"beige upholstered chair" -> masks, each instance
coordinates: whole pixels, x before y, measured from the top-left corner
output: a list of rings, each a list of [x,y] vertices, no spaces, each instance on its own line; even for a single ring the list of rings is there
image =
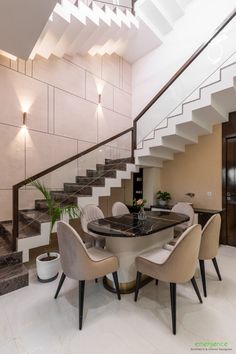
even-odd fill
[[[204,227],[202,231],[202,235],[200,248],[199,255],[199,259],[201,274],[204,296],[207,297],[206,283],[205,274],[205,265],[204,260],[212,260],[214,266],[217,274],[220,281],[222,280],[216,259],[217,251],[218,253],[219,242],[221,223],[221,218],[219,214],[214,214],[208,221]]]
[[[179,202],[175,205],[174,205],[171,211],[173,212],[180,213],[187,215],[189,217],[189,221],[183,223],[175,227],[175,233],[179,236],[189,227],[193,225],[194,215],[194,211],[192,207],[189,203],[183,202]]]
[[[68,224],[62,221],[58,221],[57,231],[61,263],[63,272],[54,298],[56,299],[66,277],[79,281],[79,329],[82,329],[83,313],[84,293],[85,281],[101,277],[112,272],[118,298],[120,301],[120,293],[117,272],[119,266],[118,262],[118,258],[109,252],[101,249],[92,247],[87,250],[82,240],[76,231]]]
[[[201,238],[201,229],[200,225],[194,225],[187,229],[181,236],[171,252],[164,249],[154,249],[142,254],[136,258],[136,262],[137,274],[135,295],[134,300],[137,301],[138,294],[140,286],[141,275],[145,274],[155,279],[170,283],[171,302],[172,322],[172,326],[173,334],[176,334],[176,283],[184,283],[191,280],[192,284],[200,302],[202,303],[202,301],[194,276],[198,258]]]
[[[125,214],[129,214],[130,213],[129,210],[125,204],[121,202],[115,202],[112,207],[112,215],[115,216],[120,216]]]
[[[89,222],[94,221],[94,220],[104,218],[104,215],[101,209],[97,206],[93,204],[88,204],[82,209],[81,218],[81,226],[84,233],[94,238],[94,245],[98,247],[104,248],[105,244],[105,238],[94,233],[88,230],[87,226]]]
[[[176,226],[174,229],[174,239],[173,239],[168,243],[163,246],[163,248],[169,250],[170,252],[173,248],[178,239],[185,230],[189,227],[193,225],[194,215],[194,211],[192,207],[189,203],[182,202],[178,202],[172,209],[171,212],[174,212],[184,214],[188,216],[189,217],[189,221],[188,221]]]

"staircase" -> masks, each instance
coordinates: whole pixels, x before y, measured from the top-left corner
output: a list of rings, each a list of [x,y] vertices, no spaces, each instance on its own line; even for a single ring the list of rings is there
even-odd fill
[[[1,269],[0,288],[0,294],[4,293],[1,289],[1,281],[6,293],[11,287],[11,279],[14,279],[17,288],[27,285],[26,279],[27,271],[22,262],[27,262],[29,259],[29,249],[49,244],[50,221],[45,200],[35,200],[35,208],[30,210],[20,210],[19,213],[20,220],[19,225],[19,236],[17,240],[17,252],[13,253],[11,251],[12,221],[1,222],[0,227],[0,265]],[[99,197],[104,196],[109,196],[113,187],[121,187],[122,180],[131,178],[131,174],[139,170],[132,162],[132,158],[125,158],[121,159],[106,159],[104,164],[96,164],[96,170],[87,169],[86,176],[76,176],[75,183],[64,183],[64,190],[50,191],[56,201],[62,204],[69,204],[78,205],[82,207],[88,204],[99,204]],[[8,280],[8,269],[10,273]],[[19,275],[19,281],[15,279],[18,279],[17,274]],[[54,230],[56,232],[56,224]],[[3,267],[6,272],[3,272]]]
[[[28,277],[28,271],[26,267],[22,263],[22,252],[12,252],[11,249],[10,235],[5,227],[0,224],[0,296],[10,292],[28,285],[29,280]]]
[[[236,111],[236,54],[233,54],[222,66],[211,75],[179,105],[168,115],[161,120],[154,129],[151,130],[143,139],[139,140],[135,154],[135,164],[141,166],[163,167],[163,161],[174,159],[174,153],[185,152],[185,146],[189,144],[198,144],[198,136],[211,134],[213,126],[227,121],[229,112]]]
[[[159,46],[163,42],[164,38],[174,27],[175,22],[184,14],[185,7],[192,0],[174,0],[170,1],[156,0],[138,0],[135,4],[135,16],[132,14],[131,9],[110,4],[114,1],[108,1],[104,3],[93,1],[77,1],[61,0],[55,7],[31,53],[30,59],[34,59],[36,54],[48,59],[51,54],[61,58],[65,55],[73,56],[77,54],[84,55],[88,53],[92,55],[116,54],[122,57],[129,62],[133,62]]]

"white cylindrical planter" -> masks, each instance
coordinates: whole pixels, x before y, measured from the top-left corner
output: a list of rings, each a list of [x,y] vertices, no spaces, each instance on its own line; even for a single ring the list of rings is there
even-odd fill
[[[58,275],[60,267],[60,254],[56,252],[50,252],[50,256],[55,257],[57,257],[55,259],[47,261],[45,261],[41,260],[47,257],[47,253],[42,254],[37,257],[36,260],[36,268],[37,272],[38,280],[42,282],[48,282],[52,281],[56,279]]]

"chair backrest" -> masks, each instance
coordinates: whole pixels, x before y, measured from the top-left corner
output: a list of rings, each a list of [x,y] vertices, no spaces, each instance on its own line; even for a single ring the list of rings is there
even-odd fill
[[[189,227],[193,225],[194,215],[194,211],[192,207],[189,203],[182,202],[178,202],[172,209],[171,211],[173,212],[185,214],[185,215],[189,216],[190,220],[181,224],[182,225],[186,225],[184,226]]]
[[[102,211],[99,207],[94,204],[88,204],[82,209],[81,218],[81,225],[84,232],[89,233],[87,226],[89,222],[90,222],[97,219],[104,218],[104,215]]]
[[[89,276],[93,269],[93,260],[90,258],[86,248],[82,240],[76,231],[67,223],[63,221],[58,221],[57,226],[57,234],[58,238],[59,250],[61,258],[61,263],[63,271],[65,275],[72,279],[79,280],[85,280],[89,278]]]
[[[124,203],[120,202],[115,202],[112,207],[112,215],[115,216],[120,216],[125,214],[129,214],[130,212],[126,205]]]
[[[166,280],[167,278],[169,282],[178,283],[183,283],[189,281],[194,275],[197,263],[201,239],[201,225],[195,224],[187,229],[180,237],[177,242],[166,261],[163,264],[163,275]]]
[[[199,259],[201,260],[212,259],[216,257],[218,251],[220,234],[221,222],[221,218],[220,214],[214,214],[208,221],[205,225],[202,231],[201,246],[200,244]]]

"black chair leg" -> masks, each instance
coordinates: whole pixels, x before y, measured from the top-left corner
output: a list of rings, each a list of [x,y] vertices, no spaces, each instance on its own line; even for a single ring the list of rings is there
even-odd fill
[[[139,272],[137,272],[136,281],[135,293],[134,300],[136,303],[138,296],[139,291],[141,280],[141,276],[143,275]]]
[[[198,298],[200,303],[202,303],[202,299],[195,279],[194,276],[191,280],[191,282]]]
[[[221,276],[217,262],[216,258],[213,258],[212,261],[215,268],[217,274],[220,281],[222,280]]]
[[[84,298],[84,294],[85,282],[84,280],[80,280],[79,283],[79,330],[81,330],[82,329],[83,317]]]
[[[120,292],[120,290],[119,285],[117,272],[113,272],[112,275],[113,273],[113,278],[115,286],[118,299],[119,300],[121,299]]]
[[[58,296],[62,286],[66,277],[67,276],[63,273],[62,273],[58,286],[54,297],[56,300]]]
[[[175,336],[176,332],[176,283],[170,283],[170,289],[171,305],[172,322],[172,331]]]
[[[205,272],[205,267],[204,260],[199,260],[201,275],[203,290],[204,293],[204,297],[207,297],[206,283]]]
[[[155,282],[156,286],[158,285],[158,280],[157,278]]]
[[[96,277],[95,279],[95,283],[98,283],[98,279]]]

